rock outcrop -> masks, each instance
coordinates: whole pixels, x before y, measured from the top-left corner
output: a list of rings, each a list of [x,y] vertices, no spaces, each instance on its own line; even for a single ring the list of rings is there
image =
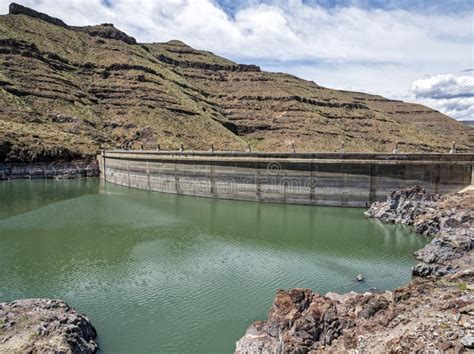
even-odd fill
[[[0,353],[84,353],[95,353],[99,347],[95,341],[97,335],[95,329],[86,316],[78,314],[63,301],[59,300],[39,299],[28,299],[5,303],[0,303]]]
[[[85,177],[98,177],[100,174],[98,163],[96,160],[89,160],[85,159],[68,162],[57,162],[43,163],[39,162],[35,163],[0,163],[0,180],[23,179],[37,179],[41,178],[50,179],[67,179]]]
[[[95,26],[76,27],[67,25],[65,22],[59,19],[16,3],[11,3],[9,7],[9,15],[23,15],[39,19],[57,26],[79,30],[89,34],[89,35],[94,36],[111,39],[116,39],[128,44],[137,44],[137,42],[134,38],[115,28],[113,24],[109,24],[107,23]]]
[[[461,258],[474,249],[474,193],[470,192],[461,194],[444,195],[430,194],[420,187],[393,192],[389,195],[387,201],[374,203],[366,213],[368,217],[376,218],[384,222],[405,224],[413,226],[417,232],[429,236],[434,237],[428,245],[415,253],[417,259],[422,261],[413,268],[413,274],[420,276],[440,276],[456,271],[453,261]]]
[[[137,43],[136,39],[119,30],[112,24],[105,23],[100,25],[94,26],[79,27],[79,30],[83,31],[87,33],[92,36],[102,37],[102,38],[119,40],[127,44],[135,45]]]
[[[309,289],[293,289],[289,291],[279,290],[269,312],[268,321],[259,321],[251,325],[246,334],[237,344],[236,353],[302,353],[322,349],[330,345],[336,339],[352,328],[361,325],[381,311],[387,318],[389,303],[385,296],[371,293],[364,294],[350,293],[342,296],[331,292],[325,296],[314,293]]]
[[[161,61],[165,63],[183,68],[190,68],[207,70],[216,71],[221,71],[244,72],[260,72],[260,67],[256,65],[235,64],[223,65],[223,64],[199,62],[185,61],[179,61],[161,54],[157,58]]]
[[[434,238],[429,244],[415,254],[422,262],[413,269],[415,276],[409,284],[393,291],[360,294],[353,292],[342,295],[331,293],[322,296],[309,289],[280,290],[276,296],[266,321],[257,321],[249,327],[246,333],[236,344],[236,353],[295,353],[340,352],[378,353],[387,352],[436,352],[460,353],[473,349],[474,323],[474,258],[472,254],[473,230],[474,191],[458,194],[443,195],[429,194],[419,187],[391,193],[386,202],[376,203],[367,211],[367,215],[385,222],[398,223],[414,226],[417,231]]]
[[[55,25],[64,27],[68,27],[66,23],[59,19],[53,17],[46,14],[21,5],[16,3],[11,3],[9,7],[9,15],[24,15],[40,19],[47,22]]]

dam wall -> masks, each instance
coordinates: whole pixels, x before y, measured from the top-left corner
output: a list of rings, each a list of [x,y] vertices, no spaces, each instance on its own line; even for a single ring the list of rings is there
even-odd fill
[[[473,176],[474,154],[426,154],[324,153],[281,153],[169,151],[144,151],[117,150],[103,152],[98,157],[102,178],[115,184],[147,190],[186,195],[227,199],[296,204],[368,207],[372,202],[386,199],[387,193],[394,190],[420,185],[430,192],[441,193],[456,192],[472,184]]]

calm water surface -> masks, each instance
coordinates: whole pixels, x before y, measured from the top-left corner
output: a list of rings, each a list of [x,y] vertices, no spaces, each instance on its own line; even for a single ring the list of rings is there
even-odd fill
[[[308,287],[322,293],[330,291],[346,292],[352,290],[361,291],[373,287],[391,289],[407,281],[410,276],[410,266],[414,263],[413,252],[423,246],[425,239],[400,226],[384,225],[364,217],[362,209],[297,206],[217,200],[153,193],[102,183],[97,179],[58,181],[43,180],[0,182],[0,302],[22,298],[43,297],[64,299],[81,313],[87,314],[98,330],[100,348],[106,353],[196,352],[203,353],[230,353],[251,322],[265,318],[277,288]],[[353,280],[358,273],[364,274],[366,281],[360,284]]]

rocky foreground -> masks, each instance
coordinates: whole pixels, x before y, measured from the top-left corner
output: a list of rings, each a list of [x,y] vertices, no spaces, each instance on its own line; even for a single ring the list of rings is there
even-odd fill
[[[366,213],[368,217],[376,218],[384,222],[412,225],[417,232],[433,237],[432,241],[422,249],[416,252],[416,258],[421,261],[413,269],[414,278],[409,284],[393,291],[360,294],[353,292],[342,295],[331,293],[322,296],[308,289],[279,290],[275,298],[266,321],[257,321],[250,326],[245,335],[236,343],[236,353],[301,353],[331,351],[336,352],[433,352],[437,350],[450,353],[470,352],[474,347],[474,259],[472,250],[474,243],[474,190],[462,194],[438,195],[428,194],[421,187],[391,193],[386,202],[374,203]]]
[[[96,337],[96,331],[87,317],[79,314],[68,306],[64,301],[43,299],[27,299],[6,303],[0,303],[0,353],[95,353],[98,347],[95,341]]]

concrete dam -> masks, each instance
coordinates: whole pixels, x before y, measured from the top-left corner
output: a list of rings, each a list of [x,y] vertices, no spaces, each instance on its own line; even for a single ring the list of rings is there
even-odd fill
[[[390,191],[419,185],[428,191],[438,193],[456,192],[472,184],[474,179],[474,154],[456,154],[423,153],[397,154],[371,153],[272,153],[248,152],[157,151],[113,150],[103,152],[98,157],[102,179],[117,184],[140,189],[185,195],[226,199],[296,204],[367,207],[374,201],[384,200]]]

